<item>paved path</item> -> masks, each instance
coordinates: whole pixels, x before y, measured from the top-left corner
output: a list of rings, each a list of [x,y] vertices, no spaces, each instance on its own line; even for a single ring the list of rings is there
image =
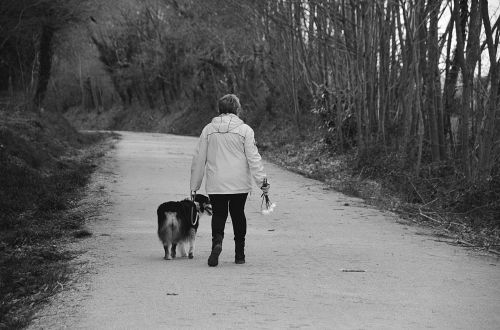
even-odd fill
[[[321,183],[286,171],[270,164],[265,164],[272,185],[271,197],[278,205],[274,213],[267,216],[259,214],[260,198],[257,189],[247,203],[248,230],[247,241],[247,264],[235,265],[231,223],[226,226],[226,238],[218,267],[210,268],[206,263],[210,248],[210,218],[201,218],[194,259],[163,260],[163,249],[156,236],[156,207],[162,202],[187,197],[191,156],[196,138],[156,134],[122,133],[122,138],[94,178],[93,193],[108,191],[112,204],[103,215],[89,223],[93,236],[73,248],[90,250],[80,257],[87,271],[67,290],[55,298],[52,305],[38,314],[31,328],[112,329],[280,329],[284,328],[331,329],[500,329],[500,267],[498,259],[476,255],[470,251],[441,242],[421,229],[399,224],[394,216],[364,206],[361,201],[324,189]],[[342,272],[341,269],[365,270],[365,272]]]

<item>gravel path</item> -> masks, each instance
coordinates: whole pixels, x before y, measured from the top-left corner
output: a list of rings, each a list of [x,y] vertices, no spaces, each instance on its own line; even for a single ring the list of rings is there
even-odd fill
[[[156,207],[164,201],[182,199],[188,196],[191,155],[197,139],[170,135],[121,132],[122,138],[94,177],[90,198],[105,190],[112,204],[88,224],[93,236],[74,245],[72,249],[86,251],[76,260],[81,264],[78,278],[64,291],[54,298],[50,306],[38,313],[31,329],[173,329],[184,328],[207,329],[276,329],[289,328],[324,329],[500,329],[500,268],[498,259],[479,255],[463,248],[452,246],[431,235],[424,230],[399,223],[394,215],[367,207],[360,201],[326,189],[320,183],[286,171],[270,164],[265,164],[271,184],[271,198],[279,205],[271,215],[260,215],[260,197],[257,188],[247,203],[248,232],[247,237],[247,264],[234,265],[234,246],[231,223],[226,225],[226,236],[218,268],[210,268],[206,264],[211,242],[209,217],[201,218],[194,259],[163,260],[163,249],[156,235]],[[360,270],[365,272],[345,272],[341,269]]]

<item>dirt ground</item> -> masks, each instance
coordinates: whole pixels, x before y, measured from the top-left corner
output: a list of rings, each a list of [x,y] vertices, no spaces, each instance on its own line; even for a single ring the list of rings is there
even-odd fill
[[[206,266],[211,244],[209,216],[201,219],[194,259],[163,260],[163,249],[156,235],[156,208],[161,202],[188,197],[191,155],[196,142],[195,138],[158,134],[120,132],[123,137],[94,176],[88,198],[101,200],[102,212],[90,220],[88,226],[94,235],[70,247],[81,253],[76,261],[79,270],[68,287],[35,317],[30,329],[164,329],[192,328],[197,329],[279,329],[283,328],[334,329],[498,329],[500,322],[500,268],[498,259],[448,244],[444,238],[434,236],[425,229],[409,226],[393,215],[367,207],[361,201],[324,188],[323,184],[265,163],[271,185],[270,197],[277,205],[273,214],[260,215],[260,196],[257,187],[247,202],[247,264],[234,265],[234,244],[231,224],[227,222],[225,239],[218,268]]]

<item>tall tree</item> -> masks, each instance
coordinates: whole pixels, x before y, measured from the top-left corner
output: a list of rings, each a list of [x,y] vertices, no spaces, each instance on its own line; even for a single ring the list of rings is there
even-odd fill
[[[0,30],[0,61],[14,68],[21,66],[20,70],[13,69],[9,70],[9,79],[17,80],[16,74],[24,75],[23,70],[28,67],[36,68],[36,85],[34,89],[33,104],[35,108],[39,108],[44,100],[51,74],[54,42],[61,32],[72,27],[72,25],[86,18],[87,1],[71,0],[5,0],[0,3],[0,20],[5,23]],[[35,55],[24,59],[19,55],[25,53]]]
[[[498,129],[495,131],[495,127],[498,123],[498,117],[500,105],[500,58],[497,58],[498,50],[500,39],[500,18],[497,18],[495,40],[493,37],[494,34],[488,14],[488,0],[480,0],[480,7],[481,17],[485,31],[486,42],[488,49],[489,63],[490,67],[489,71],[490,93],[487,102],[488,106],[482,119],[479,135],[479,149],[478,172],[478,178],[481,182],[485,182],[490,176],[493,165],[495,155],[494,148],[494,140],[499,136]]]

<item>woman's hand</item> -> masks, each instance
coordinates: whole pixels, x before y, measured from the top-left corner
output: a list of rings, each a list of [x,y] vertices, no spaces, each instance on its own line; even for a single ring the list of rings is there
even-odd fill
[[[267,179],[264,179],[262,186],[260,188],[266,196],[268,193],[270,188],[270,184],[267,181]]]

